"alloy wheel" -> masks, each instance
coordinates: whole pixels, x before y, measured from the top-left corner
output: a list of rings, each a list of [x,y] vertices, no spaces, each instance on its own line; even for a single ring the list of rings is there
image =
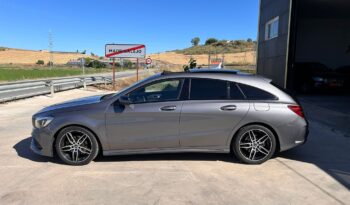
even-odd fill
[[[92,153],[92,145],[93,147],[92,141],[89,135],[81,131],[74,130],[72,131],[66,132],[60,140],[59,144],[59,148],[64,158],[69,161],[73,163],[77,163],[82,162],[89,158]]]
[[[239,142],[239,150],[242,155],[247,159],[253,161],[258,161],[262,160],[267,157],[268,157],[272,150],[272,143],[271,136],[263,130],[261,129],[250,129],[241,135]]]

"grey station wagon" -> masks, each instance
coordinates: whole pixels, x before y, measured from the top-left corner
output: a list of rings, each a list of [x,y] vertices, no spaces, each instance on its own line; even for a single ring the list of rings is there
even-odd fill
[[[34,115],[32,119],[34,128],[32,134],[31,150],[39,154],[52,157],[56,155],[67,164],[74,165],[83,165],[88,163],[100,153],[104,155],[116,155],[158,153],[193,152],[232,153],[243,163],[254,164],[262,163],[272,157],[274,153],[292,148],[305,142],[308,131],[308,125],[300,105],[290,96],[275,86],[271,84],[271,80],[258,76],[241,74],[234,71],[224,70],[197,70],[176,73],[164,72],[147,78],[115,94],[89,97],[50,106],[43,109]]]

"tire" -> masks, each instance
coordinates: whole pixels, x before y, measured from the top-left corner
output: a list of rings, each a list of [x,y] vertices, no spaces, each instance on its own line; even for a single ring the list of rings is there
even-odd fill
[[[272,157],[275,152],[276,148],[276,138],[269,128],[259,125],[250,125],[240,129],[233,139],[231,146],[233,152],[237,159],[242,162],[248,164],[260,164],[266,161]]]
[[[99,151],[99,145],[94,134],[90,131],[82,127],[76,126],[71,126],[64,129],[60,131],[58,135],[55,143],[55,147],[57,154],[62,161],[67,164],[77,166],[81,165],[85,165],[91,162],[98,155]]]

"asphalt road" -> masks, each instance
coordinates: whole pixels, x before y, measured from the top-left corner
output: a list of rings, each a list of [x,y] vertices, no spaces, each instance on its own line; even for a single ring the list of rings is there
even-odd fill
[[[295,149],[280,154],[275,158],[261,165],[254,166],[244,165],[239,163],[229,155],[223,154],[168,154],[104,157],[100,157],[87,166],[74,167],[61,164],[59,160],[38,156],[31,152],[29,148],[31,128],[31,116],[44,106],[78,97],[100,94],[102,91],[77,89],[59,93],[53,97],[41,96],[0,105],[0,204],[255,204],[319,204],[350,204],[350,138],[335,130],[319,121],[311,120],[309,141],[304,145]],[[311,107],[307,114],[318,113]]]

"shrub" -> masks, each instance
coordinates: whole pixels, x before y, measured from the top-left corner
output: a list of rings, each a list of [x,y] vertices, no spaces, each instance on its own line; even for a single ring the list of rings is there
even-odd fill
[[[35,63],[38,65],[44,65],[45,64],[43,60],[39,60]]]
[[[92,61],[88,64],[86,65],[87,67],[98,68],[105,68],[106,66],[107,65],[97,60],[94,60]]]
[[[124,60],[123,62],[123,66],[127,68],[131,68],[132,66],[132,62],[129,60]]]

